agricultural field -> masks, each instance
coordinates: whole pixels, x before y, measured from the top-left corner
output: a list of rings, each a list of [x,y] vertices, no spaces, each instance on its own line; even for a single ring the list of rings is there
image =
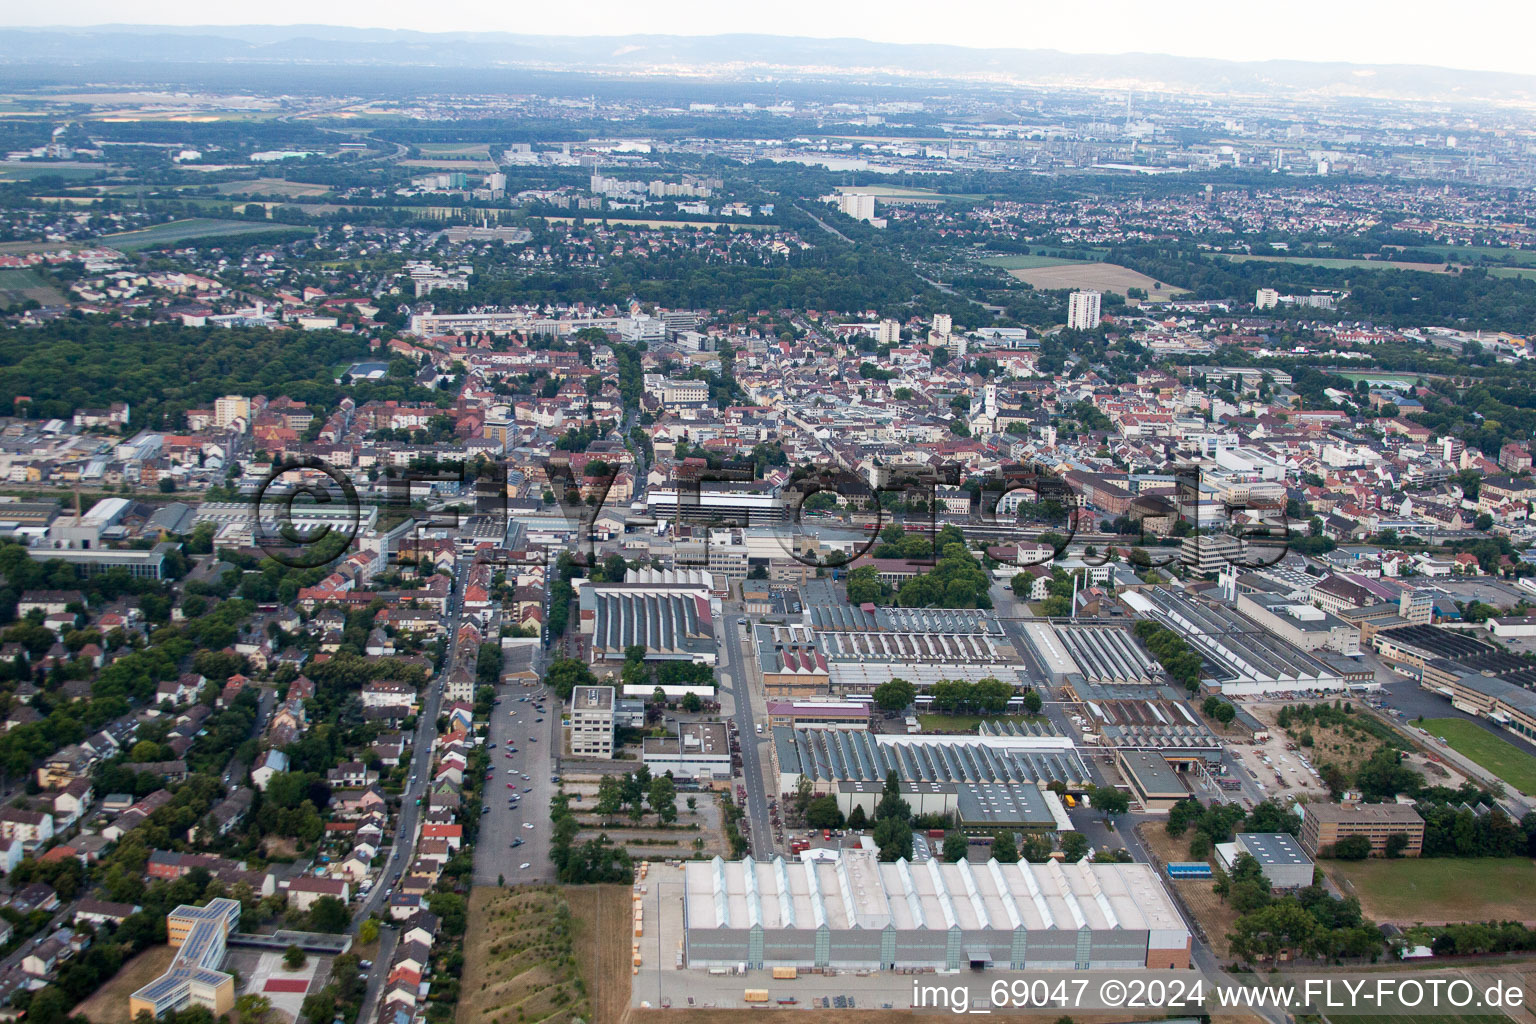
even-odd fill
[[[465,944],[466,958],[457,1015],[458,1024],[514,1024],[522,1020],[562,1024],[584,1021],[621,1019],[594,1015],[589,992],[609,993],[621,983],[627,1004],[628,980],[627,947],[622,945],[627,929],[604,925],[602,910],[597,911],[594,942],[600,946],[602,936],[616,937],[620,945],[617,970],[593,980],[600,983],[594,987],[584,983],[576,966],[574,935],[576,927],[570,906],[558,888],[512,888],[475,887],[469,902],[468,933],[477,939]],[[599,950],[594,959],[598,967],[610,965]],[[619,915],[627,914],[627,902],[617,903]],[[581,899],[588,898],[583,890],[570,890]],[[625,894],[627,887],[613,887]]]
[[[40,161],[30,162],[0,163],[0,181],[25,181],[48,177],[58,177],[68,179],[85,179],[95,177],[113,169],[105,164],[61,163]]]
[[[1512,277],[1530,279],[1536,279],[1536,268],[1530,267],[1491,267],[1488,271],[1490,275],[1497,277]]]
[[[588,217],[579,218],[564,216],[551,216],[543,219],[550,223],[574,223],[578,218],[590,223],[600,222],[605,225],[614,226],[629,226],[662,230],[668,229],[712,231],[717,229],[723,224],[733,231],[767,231],[774,230],[774,225],[714,221],[702,222],[671,220],[652,220],[640,218]],[[450,214],[460,212],[466,208],[455,208]]]
[[[308,233],[310,229],[258,221],[217,220],[206,218],[194,218],[170,222],[139,230],[101,236],[99,244],[124,251],[137,251],[199,238],[264,233],[273,231],[290,230],[296,233]]]
[[[95,1024],[132,1024],[129,1012],[129,995],[164,973],[174,958],[175,950],[167,945],[151,946],[127,962],[117,974],[73,1009],[71,1016],[83,1016]]]
[[[489,143],[419,143],[416,147],[424,157],[430,157],[454,159],[476,159],[489,160],[491,155]]]
[[[976,193],[944,193],[925,188],[889,185],[870,185],[868,186],[837,186],[838,191],[844,193],[854,192],[874,195],[878,199],[943,202],[974,202],[986,199],[987,195]]]
[[[1319,864],[1344,892],[1358,897],[1365,915],[1378,923],[1425,924],[1491,920],[1518,920],[1536,924],[1536,866],[1529,858],[1435,858],[1371,859],[1360,861],[1321,860]]]
[[[1359,269],[1366,270],[1397,269],[1435,273],[1447,273],[1446,264],[1410,262],[1390,260],[1296,256],[1276,256],[1223,254],[1223,258],[1237,262],[1251,261],[1295,264],[1342,270]]]
[[[479,172],[487,173],[496,171],[499,165],[487,158],[461,157],[422,157],[424,158],[399,160],[397,166],[413,169]]]
[[[259,178],[259,179],[228,182],[217,185],[218,192],[225,195],[276,195],[292,197],[308,197],[328,194],[331,190],[330,186],[311,183],[289,181],[281,178]]]
[[[62,304],[67,301],[63,293],[43,279],[36,271],[28,269],[0,269],[0,305],[15,305],[31,299],[45,306]]]
[[[1011,275],[1039,290],[1084,289],[1116,292],[1124,296],[1130,288],[1141,288],[1146,292],[1149,300],[1167,300],[1183,292],[1179,288],[1123,266],[1103,262],[1059,261],[1050,265],[1010,270]]]
[[[1451,748],[1497,776],[1510,786],[1528,794],[1536,794],[1536,759],[1474,723],[1463,719],[1433,719],[1416,724],[1433,737],[1443,737]]]

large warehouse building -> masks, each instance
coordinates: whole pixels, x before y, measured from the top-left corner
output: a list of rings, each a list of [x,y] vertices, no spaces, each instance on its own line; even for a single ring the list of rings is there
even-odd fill
[[[1189,965],[1191,937],[1152,867],[1140,864],[985,863],[881,863],[870,850],[845,850],[829,859],[807,856],[797,861],[696,861],[655,873],[663,916],[679,905],[666,888],[680,872],[686,965],[693,968],[786,966],[856,970],[945,969],[1096,969],[1185,968]]]

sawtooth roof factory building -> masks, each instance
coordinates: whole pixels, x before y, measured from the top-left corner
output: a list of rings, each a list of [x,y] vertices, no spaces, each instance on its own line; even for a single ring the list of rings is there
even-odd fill
[[[578,600],[581,632],[590,638],[590,657],[593,662],[623,660],[625,650],[633,645],[647,648],[646,661],[684,661],[713,665],[718,654],[712,625],[718,610],[707,587],[617,584],[589,584],[581,587]]]
[[[1055,780],[1071,791],[1082,791],[1092,778],[1069,738],[1060,735],[1047,723],[1023,725],[982,723],[993,728],[979,737],[875,734],[868,731],[774,728],[773,737],[781,793],[794,793],[802,777],[808,779],[816,795],[835,795],[845,815],[859,805],[870,815],[880,799],[887,773],[896,771],[903,795],[915,813],[954,814],[968,830],[1008,827],[1050,829],[1060,827],[1065,816],[1058,797],[1045,789]]]
[[[1347,688],[1345,679],[1338,671],[1266,631],[1258,624],[1221,605],[1203,603],[1161,587],[1150,587],[1126,593],[1123,598],[1137,613],[1151,618],[1183,638],[1203,657],[1225,695],[1247,695],[1306,690],[1337,691]]]
[[[663,916],[682,910],[686,965],[698,969],[722,967],[876,970],[935,969],[1095,969],[1186,968],[1189,964],[1191,936],[1152,867],[1140,864],[985,863],[880,863],[873,851],[860,849],[790,861],[693,861],[676,868],[652,868]],[[668,898],[680,882],[682,901]]]

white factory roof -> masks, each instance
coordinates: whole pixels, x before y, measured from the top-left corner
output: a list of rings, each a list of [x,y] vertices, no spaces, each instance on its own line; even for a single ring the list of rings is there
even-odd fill
[[[960,928],[964,930],[1064,929],[1184,931],[1184,925],[1152,868],[1145,864],[1029,863],[908,862],[880,863],[873,851],[845,850],[832,859],[687,862],[684,868],[688,928],[816,929],[823,922],[833,929],[881,930],[889,924],[900,930]]]

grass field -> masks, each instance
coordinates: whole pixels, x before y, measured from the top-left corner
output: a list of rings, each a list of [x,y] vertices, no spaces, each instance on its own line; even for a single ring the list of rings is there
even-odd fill
[[[1166,300],[1183,291],[1178,287],[1159,281],[1126,267],[1110,263],[1078,261],[1058,261],[1046,266],[1010,270],[1011,275],[1039,290],[1086,289],[1117,292],[1125,296],[1129,288],[1135,287],[1143,289],[1150,300]]]
[[[1008,270],[1034,269],[1057,266],[1077,262],[1057,257],[1029,254],[1018,254],[989,258],[983,261],[988,265]]]
[[[1326,860],[1318,862],[1344,891],[1359,897],[1365,915],[1379,923],[1438,923],[1497,919],[1536,922],[1536,864],[1526,858],[1420,858],[1372,859],[1361,861]]]
[[[170,222],[139,230],[101,236],[100,244],[121,250],[135,251],[199,238],[262,233],[273,231],[291,230],[296,233],[308,233],[311,229],[262,221],[219,220],[206,218],[194,218]]]
[[[1489,269],[1489,275],[1499,277],[1514,277],[1530,279],[1536,279],[1536,268],[1528,267],[1495,267]]]
[[[596,965],[603,973],[596,984],[584,983],[578,973],[574,935],[578,929],[562,890],[550,887],[504,889],[488,886],[475,888],[470,897],[468,930],[476,940],[465,944],[466,960],[456,1018],[458,1024],[516,1024],[520,1021],[538,1021],[547,1024],[572,1024],[576,1021],[619,1020],[623,1017],[596,1015],[589,994],[601,993],[602,1000],[610,1000],[622,977],[622,1007],[628,1003],[628,947],[621,944],[628,932],[626,916],[610,922],[599,916],[590,941],[600,950],[607,950],[603,938],[620,940],[618,972],[610,977],[608,957],[596,955]],[[627,915],[627,903],[618,902],[618,913]],[[569,890],[581,898],[586,899],[586,890]],[[627,887],[614,887],[627,894]]]
[[[0,269],[0,304],[10,305],[33,299],[44,305],[56,305],[65,303],[66,298],[62,293],[42,279],[35,271],[28,269]]]
[[[1433,737],[1443,737],[1454,750],[1496,775],[1510,786],[1528,794],[1536,794],[1536,759],[1472,722],[1461,719],[1432,719],[1418,724]]]
[[[1536,266],[1536,250],[1526,250],[1484,246],[1465,246],[1426,244],[1405,247],[1412,250],[1431,253],[1450,262],[1471,262],[1485,257],[1494,261],[1505,261],[1516,266]]]
[[[116,975],[74,1008],[71,1015],[83,1015],[95,1024],[132,1024],[129,1012],[129,995],[164,973],[174,957],[174,951],[170,946],[162,945],[149,948],[126,963]]]
[[[1446,273],[1445,264],[1345,258],[1272,256],[1233,254],[1224,254],[1224,258],[1236,262],[1249,261],[1283,263],[1314,266],[1330,269],[1353,269],[1376,270],[1393,268],[1434,273]]]

